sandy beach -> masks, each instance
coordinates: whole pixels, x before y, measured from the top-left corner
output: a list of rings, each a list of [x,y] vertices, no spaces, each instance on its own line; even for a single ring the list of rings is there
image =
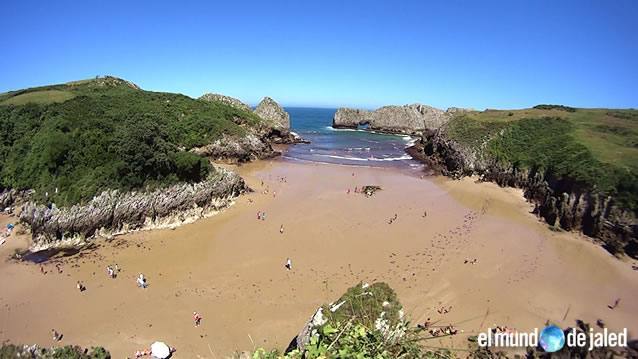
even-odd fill
[[[133,357],[135,350],[147,348],[154,340],[162,340],[177,348],[175,358],[225,358],[237,352],[259,347],[284,349],[320,304],[335,300],[349,287],[359,282],[385,281],[395,289],[414,325],[429,319],[441,325],[452,324],[465,332],[457,337],[427,341],[428,345],[466,349],[466,337],[496,324],[523,330],[544,326],[547,320],[566,327],[578,319],[594,323],[601,318],[612,331],[627,327],[631,336],[638,336],[638,272],[633,270],[629,261],[616,259],[590,240],[575,233],[553,232],[535,217],[519,191],[468,179],[457,181],[389,168],[368,168],[274,160],[234,167],[256,192],[241,196],[233,206],[218,215],[171,230],[144,231],[116,237],[111,242],[97,241],[98,248],[76,256],[48,261],[43,266],[47,273],[42,275],[39,265],[8,260],[15,248],[27,246],[26,235],[12,235],[0,249],[0,341],[54,345],[50,333],[53,327],[65,336],[61,343],[106,347],[115,358]],[[354,187],[377,184],[383,188],[370,198],[354,193]],[[117,279],[108,278],[105,267],[116,264],[122,269]],[[148,289],[136,288],[135,279],[141,272],[148,278]],[[194,310],[203,316],[202,326],[196,328],[191,317]],[[79,279],[88,289],[81,294],[75,287]],[[292,271],[283,268],[287,257],[292,258]],[[265,220],[257,220],[257,211],[266,212]],[[614,311],[607,307],[617,299],[621,299]],[[14,218],[0,217],[2,227]],[[447,315],[436,312],[441,307],[449,308]]]

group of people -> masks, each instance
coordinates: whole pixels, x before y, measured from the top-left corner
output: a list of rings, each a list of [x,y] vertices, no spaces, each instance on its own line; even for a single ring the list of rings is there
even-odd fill
[[[266,212],[258,211],[257,214],[257,220],[260,220],[265,221],[266,217]]]
[[[429,330],[430,336],[431,334],[434,338],[435,337],[446,335],[455,335],[458,333],[458,329],[452,325],[450,325],[443,327],[432,328]]]
[[[110,265],[106,267],[107,274],[110,278],[115,279],[117,276],[119,272],[119,267],[116,263],[113,268],[111,265],[110,267]]]
[[[464,260],[464,264],[475,264],[477,263],[477,259],[475,258],[473,259],[466,259]]]
[[[417,327],[422,330],[428,330],[428,333],[434,337],[437,337],[445,335],[455,335],[458,333],[458,329],[454,326],[450,324],[450,325],[442,327],[431,327],[431,322],[430,318],[426,318],[428,319],[422,324],[418,324]]]
[[[397,220],[398,216],[397,212],[396,214],[395,212],[394,217],[391,217],[388,222],[388,224],[392,224],[393,222]]]
[[[450,312],[452,308],[452,306],[446,307],[444,306],[439,308],[438,307],[437,312],[440,314],[446,314]]]

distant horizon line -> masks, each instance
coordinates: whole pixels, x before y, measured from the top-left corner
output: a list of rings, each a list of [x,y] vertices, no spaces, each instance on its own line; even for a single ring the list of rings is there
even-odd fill
[[[532,108],[539,105],[558,105],[570,107],[578,109],[588,109],[592,110],[599,109],[636,110],[638,107],[602,107],[598,106],[592,107],[584,107],[574,106],[562,103],[543,102],[527,107],[488,107],[480,108],[457,106],[440,107],[426,103],[420,102],[407,102],[402,104],[390,103],[378,106],[372,106],[360,105],[356,106],[348,105],[312,105],[302,104],[288,105],[273,99],[284,108],[299,108],[318,109],[335,110],[341,108],[348,108],[362,110],[373,111],[388,106],[395,106],[400,107],[418,104],[432,107],[443,110],[454,108],[465,109],[475,111],[497,110],[501,111],[512,110],[520,110]],[[181,92],[173,92],[162,90],[150,90],[138,85],[138,83],[119,76],[111,75],[100,75],[102,76],[88,77],[83,79],[49,84],[45,84],[10,90],[1,91],[0,95],[12,92],[42,87],[68,84],[73,82],[91,80],[99,78],[112,77],[132,83],[144,91],[157,92],[180,94],[196,100],[200,97],[206,94],[218,94],[236,99],[247,104],[250,108],[254,109],[258,103],[247,103],[237,97],[226,95],[220,92],[205,92],[198,96],[194,96]],[[271,96],[266,95],[261,98],[270,97]]]

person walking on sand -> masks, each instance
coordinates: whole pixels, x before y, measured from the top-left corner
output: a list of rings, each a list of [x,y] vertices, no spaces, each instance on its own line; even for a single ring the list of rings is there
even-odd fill
[[[292,262],[290,258],[287,258],[285,266],[285,267],[289,272],[292,268]]]
[[[76,286],[79,291],[82,292],[86,290],[86,287],[79,281],[78,280]]]
[[[195,326],[196,327],[200,326],[201,320],[202,320],[202,316],[197,312],[193,312],[193,318]]]
[[[280,227],[280,234],[283,234],[284,232],[284,227],[283,223]]]
[[[142,273],[141,272],[139,276],[137,279],[137,283],[138,287],[143,288],[143,289],[147,287],[148,284],[147,283],[146,279]]]

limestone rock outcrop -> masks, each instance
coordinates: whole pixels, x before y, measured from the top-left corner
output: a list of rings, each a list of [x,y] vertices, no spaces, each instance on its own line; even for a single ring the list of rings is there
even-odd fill
[[[264,97],[260,102],[255,109],[255,113],[263,119],[273,124],[275,128],[290,130],[290,117],[288,113],[276,102],[272,98],[268,97]]]
[[[451,118],[451,112],[441,110],[430,106],[419,104],[411,104],[413,105],[395,106],[385,106],[373,111],[347,108],[339,108],[336,112],[333,118],[333,128],[357,128],[361,126],[366,126],[370,130],[392,133],[411,134],[419,134],[425,130],[438,128],[449,121]]]
[[[182,183],[152,191],[122,192],[115,190],[104,191],[85,204],[78,204],[70,207],[60,208],[29,202],[23,206],[19,220],[30,228],[33,241],[32,250],[40,250],[61,245],[78,244],[87,239],[99,234],[105,236],[143,229],[169,228],[211,215],[233,203],[233,199],[242,193],[250,190],[241,177],[233,172],[221,168],[217,168],[206,180],[196,183]]]

